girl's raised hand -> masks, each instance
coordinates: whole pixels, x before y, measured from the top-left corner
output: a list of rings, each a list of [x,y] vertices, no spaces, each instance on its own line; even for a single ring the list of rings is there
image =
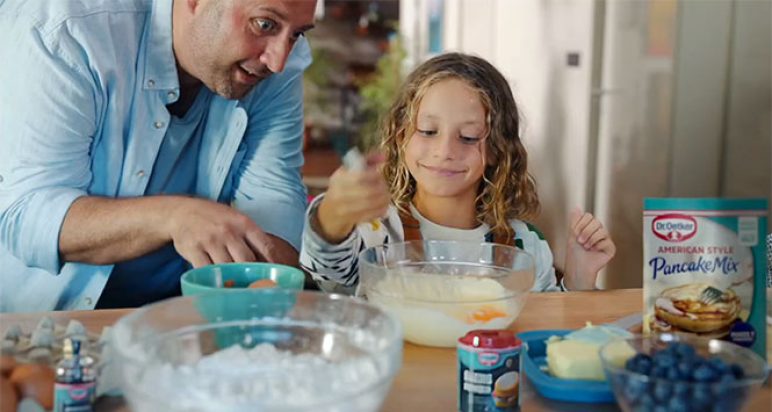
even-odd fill
[[[320,202],[317,213],[317,223],[315,228],[318,234],[330,243],[338,243],[345,239],[358,223],[365,222],[380,218],[386,214],[390,203],[390,196],[388,188],[381,172],[381,166],[384,161],[384,156],[378,152],[366,156],[366,165],[361,171],[343,166],[336,170],[331,177],[327,192]]]
[[[601,222],[591,214],[583,212],[580,208],[576,208],[569,214],[569,232],[567,243],[565,269],[565,285],[570,290],[585,290],[594,288],[598,273],[615,255],[616,247],[608,232]]]

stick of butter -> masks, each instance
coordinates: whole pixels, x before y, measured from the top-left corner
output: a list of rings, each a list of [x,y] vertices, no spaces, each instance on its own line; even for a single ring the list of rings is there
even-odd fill
[[[624,340],[634,337],[631,333],[623,329],[609,325],[594,326],[588,323],[586,327],[568,334],[562,338],[552,337],[547,343],[547,361],[549,372],[554,376],[565,379],[604,381],[605,376],[599,355],[600,348],[609,342],[616,340]],[[623,365],[626,360],[635,355],[634,349],[625,343],[611,347],[609,353],[613,363]]]

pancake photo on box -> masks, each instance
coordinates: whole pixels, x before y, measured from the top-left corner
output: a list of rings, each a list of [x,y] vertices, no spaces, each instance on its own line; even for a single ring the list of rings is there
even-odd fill
[[[495,381],[492,395],[496,408],[509,408],[517,405],[517,400],[519,385],[519,373],[512,371],[503,374]]]
[[[727,335],[741,311],[741,300],[731,288],[723,289],[707,283],[691,283],[684,285],[666,289],[661,292],[655,303],[655,316],[651,324],[651,329],[661,331],[683,331],[696,333],[713,337],[721,337]]]

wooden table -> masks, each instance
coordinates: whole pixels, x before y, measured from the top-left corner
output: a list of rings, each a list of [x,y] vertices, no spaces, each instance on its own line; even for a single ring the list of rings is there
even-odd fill
[[[405,343],[402,369],[396,378],[382,410],[389,412],[428,411],[456,411],[457,381],[457,362],[455,349],[443,349],[424,347]],[[624,290],[532,294],[512,328],[516,332],[540,329],[580,328],[589,320],[596,324],[609,322],[640,311],[642,306],[642,291],[638,289]],[[526,378],[521,401],[523,411],[572,411],[583,410],[604,411],[618,411],[616,405],[598,405],[574,404],[552,401],[542,398],[534,392]],[[56,319],[78,319],[91,331],[99,333],[103,327],[111,325],[129,310],[99,310],[95,311],[44,313]],[[0,314],[0,331],[13,324],[20,324],[25,331],[30,331],[44,314]],[[772,404],[772,392],[768,385],[753,399],[748,411],[769,411]]]

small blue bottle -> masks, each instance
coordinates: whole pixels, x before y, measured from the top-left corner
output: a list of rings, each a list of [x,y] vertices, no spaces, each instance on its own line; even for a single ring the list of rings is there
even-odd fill
[[[63,357],[58,363],[56,369],[56,379],[54,391],[54,412],[91,412],[95,397],[97,376],[94,359],[86,354],[81,353],[82,340],[68,337],[64,339]]]

